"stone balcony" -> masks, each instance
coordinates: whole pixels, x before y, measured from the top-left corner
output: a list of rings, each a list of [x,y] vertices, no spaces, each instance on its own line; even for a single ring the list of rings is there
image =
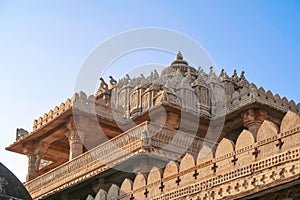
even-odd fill
[[[32,180],[25,183],[25,186],[30,193],[33,199],[39,199],[44,196],[47,196],[65,189],[96,176],[101,173],[105,172],[127,160],[142,155],[150,156],[167,161],[181,159],[183,154],[187,153],[196,156],[204,142],[207,145],[213,147],[214,143],[210,141],[205,141],[193,135],[165,128],[153,123],[145,122],[135,127],[112,139],[107,141],[85,153]]]

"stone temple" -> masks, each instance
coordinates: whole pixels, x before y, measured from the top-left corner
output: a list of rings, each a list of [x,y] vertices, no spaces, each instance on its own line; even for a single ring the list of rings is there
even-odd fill
[[[300,105],[280,96],[248,82],[243,71],[238,75],[235,70],[230,77],[223,69],[219,75],[212,68],[207,72],[200,68],[196,69],[189,66],[179,51],[173,62],[160,73],[154,71],[148,76],[131,77],[127,75],[117,81],[111,77],[107,84],[101,77],[99,88],[95,95],[88,96],[83,92],[76,93],[74,96],[34,121],[32,132],[17,128],[16,141],[5,149],[26,155],[28,159],[28,176],[24,184],[33,199],[54,200],[127,200],[142,199],[163,200],[179,199],[192,200],[225,199],[256,199],[263,200],[300,199]]]

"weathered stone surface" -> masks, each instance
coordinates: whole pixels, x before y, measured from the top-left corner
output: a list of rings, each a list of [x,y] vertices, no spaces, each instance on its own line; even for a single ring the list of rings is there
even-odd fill
[[[199,179],[200,178],[208,177],[213,175],[213,171],[212,168],[213,164],[212,162],[214,158],[214,154],[212,149],[208,146],[204,145],[199,152],[197,159],[197,165],[200,166],[201,166],[198,171],[199,175]]]
[[[298,130],[293,131],[293,129],[298,129],[296,128],[300,127],[300,116],[293,112],[289,111],[288,111],[281,123],[280,130],[281,135],[283,138],[282,137],[283,144],[282,149],[284,149],[284,150],[294,146],[298,144],[300,140],[300,134]],[[290,135],[289,136],[289,137],[286,136]]]
[[[144,175],[140,173],[135,177],[133,184],[133,193],[134,191],[133,195],[135,199],[140,200],[145,199],[145,195],[144,195],[146,187],[146,180]]]
[[[128,195],[132,192],[132,188],[133,184],[131,180],[127,178],[122,182],[122,184],[120,188],[120,200],[128,200],[130,199],[130,195]]]
[[[162,177],[161,176],[161,172],[157,167],[153,167],[149,173],[148,175],[147,182],[149,194],[149,197],[153,197],[158,196],[161,192],[161,190],[159,189]]]
[[[96,195],[95,198],[95,200],[106,200],[107,196],[106,190],[105,192],[103,189],[100,189]]]
[[[258,155],[258,159],[262,158],[275,153],[278,152],[279,148],[276,146],[277,142],[278,132],[278,127],[272,122],[265,120],[258,130],[257,137],[258,149],[260,152]]]
[[[194,167],[195,165],[195,160],[192,155],[188,154],[186,154],[183,158],[180,163],[179,170],[179,172],[183,172]],[[193,181],[194,178],[193,175],[196,172],[192,171],[188,173],[186,173],[182,176],[180,176],[180,180],[181,180],[179,185],[184,185],[189,182]]]
[[[167,165],[164,171],[163,176],[164,179],[168,179],[173,176],[177,174],[178,172],[178,164],[173,161],[170,161]],[[167,191],[175,187],[177,187],[176,181],[171,179],[171,180],[164,181],[165,189]]]
[[[282,133],[288,131],[290,131],[292,129],[300,126],[300,116],[293,112],[289,111],[288,111],[285,116],[282,120],[280,128],[280,132]]]
[[[247,130],[243,130],[240,134],[236,142],[235,149],[237,151],[244,149],[246,148],[244,147],[253,146],[255,144],[255,140],[254,136],[251,132]]]
[[[225,138],[223,138],[219,144],[218,144],[215,155],[215,158],[217,162],[218,167],[217,169],[217,173],[227,170],[229,170],[233,165],[231,161],[232,161],[232,157],[234,152],[234,144],[232,141]]]
[[[90,195],[88,195],[86,199],[87,200],[94,200],[94,198]]]
[[[119,194],[119,187],[117,185],[113,184],[112,185],[108,191],[107,196],[107,200],[118,200]]]
[[[255,144],[255,140],[254,136],[250,131],[244,130],[240,133],[240,134],[236,142],[235,149],[236,150],[237,164],[238,166],[242,166],[254,161],[255,160],[255,156],[251,150],[254,146]]]

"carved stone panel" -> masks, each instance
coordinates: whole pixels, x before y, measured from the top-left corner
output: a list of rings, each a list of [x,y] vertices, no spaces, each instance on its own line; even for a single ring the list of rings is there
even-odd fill
[[[118,112],[123,113],[124,113],[124,117],[127,118],[129,117],[129,108],[130,96],[130,92],[132,88],[129,86],[125,86],[119,90],[117,100],[118,98]]]
[[[141,95],[140,97],[140,92],[139,88],[136,88],[131,92],[130,97],[130,113],[131,115],[136,113],[140,111],[139,108],[140,110],[140,101]]]
[[[145,92],[142,96],[142,110],[144,111],[148,109],[152,106],[151,103],[152,105],[151,100],[152,102],[151,90],[150,92],[149,90]]]
[[[207,87],[201,86],[196,86],[195,88],[197,96],[197,102],[196,100],[197,106],[199,111],[202,111],[207,114],[209,113],[210,105],[209,91]]]
[[[195,94],[194,93],[192,89],[188,89],[184,88],[180,90],[180,96],[182,109],[183,108],[194,110],[196,109],[196,104],[197,106],[196,99],[197,99]]]

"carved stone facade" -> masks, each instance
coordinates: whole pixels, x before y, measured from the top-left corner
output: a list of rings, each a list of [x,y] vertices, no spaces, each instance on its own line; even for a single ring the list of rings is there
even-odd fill
[[[201,68],[196,69],[188,65],[179,51],[174,61],[159,74],[155,69],[149,76],[130,77],[127,75],[117,81],[111,76],[108,84],[100,77],[100,85],[95,95],[88,96],[83,92],[76,93],[73,97],[34,121],[32,133],[17,128],[17,141],[6,149],[28,156],[28,176],[25,185],[33,199],[75,199],[102,200],[120,199],[124,200],[143,199],[186,199],[195,200],[218,199],[295,199],[299,197],[300,153],[300,105],[260,88],[247,81],[243,71],[238,77],[237,70],[230,77],[223,69],[218,76],[212,66],[207,73]],[[271,197],[267,195],[268,188],[272,193]]]
[[[298,137],[300,134],[300,123],[295,123],[293,127],[290,124],[286,125],[284,121],[295,121],[300,120],[300,117],[289,111],[284,118],[280,128],[284,130],[287,126],[293,128],[283,132],[274,132],[273,127],[265,122],[260,126],[256,139],[251,132],[244,130],[240,135],[236,143],[224,138],[218,145],[215,152],[211,149],[206,150],[206,155],[211,157],[208,159],[203,159],[203,154],[200,150],[197,161],[191,154],[186,154],[179,163],[170,161],[162,171],[155,167],[145,176],[141,174],[137,174],[133,181],[125,179],[119,188],[114,185],[109,190],[109,194],[117,199],[153,199],[157,200],[170,199],[193,199],[197,200],[214,199],[236,199],[246,197],[250,199],[260,193],[264,194],[266,189],[279,188],[277,193],[266,195],[261,195],[261,199],[298,199],[300,196],[299,186],[286,190],[283,185],[292,183],[297,184],[300,173],[300,144],[299,140],[292,144],[286,144],[285,147],[277,145],[279,140],[287,140],[291,137]],[[89,197],[92,199],[99,200],[97,193],[96,198]],[[104,199],[115,199],[108,196]],[[260,149],[257,156],[257,148]],[[99,193],[105,193],[102,189]],[[259,136],[264,134],[264,138]]]

